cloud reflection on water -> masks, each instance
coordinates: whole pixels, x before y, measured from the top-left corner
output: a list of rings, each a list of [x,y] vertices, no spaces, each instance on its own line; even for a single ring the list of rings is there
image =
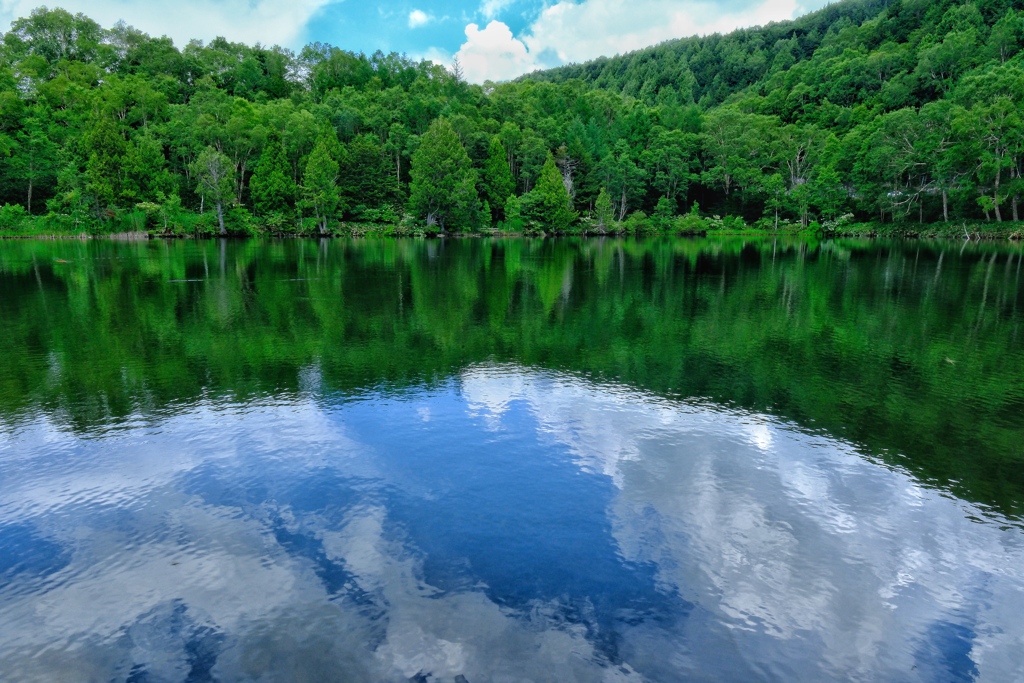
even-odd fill
[[[852,445],[804,433],[764,416],[663,400],[626,388],[512,366],[475,366],[439,388],[409,395],[335,404],[314,393],[257,406],[201,404],[158,420],[137,420],[86,439],[73,436],[46,418],[0,436],[0,548],[10,549],[5,530],[29,526],[46,557],[0,581],[0,653],[5,679],[17,681],[105,680],[404,680],[421,673],[446,682],[462,674],[470,681],[667,681],[689,676],[710,680],[1007,680],[1024,675],[1024,549],[1020,529],[972,520],[972,508],[859,455]],[[581,559],[576,580],[547,576],[532,595],[510,589],[488,560],[517,557],[537,530],[505,527],[485,509],[457,530],[483,539],[431,545],[431,522],[414,514],[460,514],[450,501],[474,500],[479,470],[511,493],[493,509],[536,501],[514,487],[568,465],[582,483],[566,485],[564,496],[593,497],[604,510],[618,570],[598,566],[602,549],[565,547]],[[507,471],[487,471],[509,453],[556,459],[513,480]],[[469,441],[480,460],[421,458],[423,442],[454,445]],[[522,561],[542,578],[545,571],[540,550]],[[603,539],[597,526],[576,540],[592,546]],[[434,578],[446,572],[463,576],[453,585]],[[650,606],[652,594],[668,607]]]

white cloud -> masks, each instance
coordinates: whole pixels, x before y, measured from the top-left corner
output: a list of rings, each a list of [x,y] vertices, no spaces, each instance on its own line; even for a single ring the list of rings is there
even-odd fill
[[[497,15],[514,2],[514,0],[485,0],[481,3],[480,12],[486,19],[494,19]]]
[[[222,35],[232,41],[245,43],[297,47],[302,43],[306,25],[319,10],[335,0],[222,0],[216,3],[205,0],[179,0],[175,2],[126,2],[122,0],[62,0],[58,5],[74,13],[81,12],[108,28],[121,20],[151,35],[171,37],[177,46],[182,47],[192,38],[207,40]],[[33,9],[41,4],[39,0],[0,0],[0,30],[5,30],[8,23],[20,17],[27,17]]]
[[[433,17],[419,9],[415,9],[408,15],[408,25],[411,30],[425,25],[431,21]]]
[[[423,53],[413,55],[413,59],[429,61],[447,68],[451,66],[453,57],[451,53],[439,48],[432,47]]]
[[[504,22],[492,21],[481,31],[476,23],[466,26],[467,41],[457,53],[469,81],[506,80],[534,69],[628,52],[675,38],[728,32],[740,27],[792,19],[805,9],[795,0],[762,0],[743,10],[724,11],[714,2],[655,0],[587,0],[577,3],[563,0],[546,8],[518,39]],[[498,12],[505,0],[484,0],[481,13]]]
[[[499,21],[491,21],[482,31],[476,23],[470,23],[465,30],[467,40],[458,51],[457,56],[463,68],[466,80],[478,83],[488,80],[500,81],[509,79],[536,68],[536,63],[523,42],[515,38],[507,25]]]

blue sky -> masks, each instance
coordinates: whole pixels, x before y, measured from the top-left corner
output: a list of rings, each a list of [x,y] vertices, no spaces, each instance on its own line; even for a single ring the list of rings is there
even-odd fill
[[[277,44],[297,49],[309,41],[325,41],[346,49],[371,52],[379,48],[448,63],[457,55],[470,81],[506,80],[533,69],[620,53],[677,37],[715,32],[791,18],[827,4],[825,0],[401,0],[392,3],[369,0],[102,0],[65,0],[58,4],[73,12],[84,12],[107,27],[120,19],[152,35],[170,35],[180,47],[191,38],[208,40],[220,34],[239,42]],[[0,0],[0,29],[5,30],[12,19],[29,14],[39,0]]]

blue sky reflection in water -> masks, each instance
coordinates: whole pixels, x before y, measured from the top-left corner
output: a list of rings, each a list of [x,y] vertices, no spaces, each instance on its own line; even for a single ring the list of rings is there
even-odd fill
[[[763,415],[698,402],[672,401],[620,386],[512,364],[475,364],[431,388],[371,391],[345,398],[321,390],[317,369],[305,370],[302,392],[245,403],[208,399],[164,415],[135,416],[93,433],[74,434],[46,415],[0,432],[0,655],[6,680],[244,680],[393,681],[423,675],[428,680],[640,681],[709,680],[1010,680],[1024,672],[1024,537],[1016,526],[993,523],[971,505],[921,485],[902,471],[867,458],[852,446]]]

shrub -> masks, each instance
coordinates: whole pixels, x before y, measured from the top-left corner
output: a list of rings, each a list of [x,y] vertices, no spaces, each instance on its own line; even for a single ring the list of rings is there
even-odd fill
[[[19,232],[24,226],[28,215],[24,207],[18,204],[6,204],[0,207],[0,230],[8,232]]]
[[[686,215],[678,218],[674,222],[673,229],[682,234],[695,235],[707,233],[710,224],[696,212],[692,211]]]
[[[643,234],[654,231],[655,227],[647,215],[642,211],[639,210],[632,213],[622,222],[622,230],[628,234]]]
[[[402,219],[402,215],[396,207],[389,205],[385,205],[378,208],[366,208],[361,210],[356,219],[362,222],[385,224],[396,224],[400,223]]]

